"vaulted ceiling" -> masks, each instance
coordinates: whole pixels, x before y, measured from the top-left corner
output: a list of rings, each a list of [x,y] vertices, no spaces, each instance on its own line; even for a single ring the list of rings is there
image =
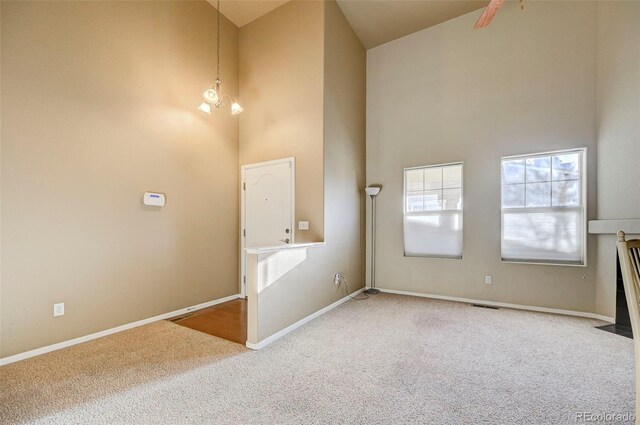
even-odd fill
[[[336,0],[356,33],[366,48],[374,47],[484,7],[489,1],[463,0]],[[239,27],[243,26],[287,2],[289,0],[221,0],[221,13]],[[208,0],[211,4],[216,5],[217,0]]]
[[[287,2],[289,0],[221,0],[220,5],[221,13],[236,25],[236,26],[241,27],[258,18]],[[217,0],[206,0],[215,7],[217,6]]]
[[[358,36],[366,48],[374,47],[476,10],[485,7],[489,1],[449,0],[336,0]]]

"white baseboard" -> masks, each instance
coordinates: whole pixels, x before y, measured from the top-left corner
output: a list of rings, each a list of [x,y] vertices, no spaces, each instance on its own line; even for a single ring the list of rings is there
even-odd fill
[[[351,299],[349,296],[345,296],[345,297],[298,321],[276,333],[257,343],[246,342],[246,347],[255,350],[261,349],[280,338],[316,318],[324,314]],[[362,288],[349,295],[355,297],[366,289]]]
[[[203,303],[189,307],[156,316],[120,326],[84,336],[43,347],[0,359],[0,366],[6,365],[12,363],[75,345],[92,340],[130,329],[158,321],[167,319],[178,316],[197,310],[236,299],[240,297],[240,293],[230,296]]]
[[[600,320],[612,323],[616,322],[614,318],[593,313],[558,309],[534,306],[497,302],[446,296],[420,293],[396,290],[380,288],[378,288],[381,292],[393,294],[421,297],[435,299],[458,302],[473,304],[478,304],[490,306],[531,311],[581,317]]]

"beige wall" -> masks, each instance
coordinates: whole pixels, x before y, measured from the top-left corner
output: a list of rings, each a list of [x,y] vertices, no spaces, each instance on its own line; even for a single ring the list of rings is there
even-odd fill
[[[414,292],[589,312],[595,311],[595,239],[588,237],[588,267],[547,266],[500,263],[500,157],[504,156],[580,147],[588,147],[588,216],[594,218],[596,206],[596,132],[595,128],[596,80],[596,4],[592,2],[532,2],[521,12],[517,3],[507,2],[488,29],[472,30],[478,14],[474,12],[368,51],[367,132],[367,182],[385,185],[378,199],[378,246],[376,283],[378,287]],[[403,257],[403,167],[464,161],[464,251],[462,260]],[[484,274],[493,274],[493,285],[484,284]]]
[[[2,28],[2,18],[3,14],[2,11],[3,9],[0,4],[0,358],[2,358],[2,353],[3,329],[2,322],[3,324],[2,316],[3,318],[2,295],[3,294],[2,287],[2,272],[1,253],[2,235],[1,212],[1,197],[2,189],[1,178],[2,174],[1,169],[2,159],[2,151],[1,147],[2,141],[2,104],[1,100],[2,96],[1,90],[2,80],[1,72],[2,66],[2,44],[1,40]]]
[[[296,160],[296,220],[310,220],[310,229],[306,231],[296,231],[296,242],[321,241],[324,234],[323,195],[323,89],[323,35],[322,2],[306,2],[293,1],[242,27],[240,33],[240,94],[245,110],[240,121],[240,161],[241,165],[294,156]]]
[[[242,102],[247,106],[240,121],[240,156],[242,164],[289,156],[296,156],[296,214],[298,219],[310,219],[313,238],[300,232],[297,240],[324,240],[327,246],[308,249],[306,259],[261,293],[259,315],[261,340],[345,296],[345,291],[333,285],[333,275],[338,272],[344,274],[352,291],[363,286],[363,201],[365,145],[365,51],[335,3],[292,1],[242,28],[240,34]],[[324,211],[324,233],[315,223],[322,220]]]
[[[598,36],[597,83],[598,165],[598,198],[597,219],[610,219],[640,218],[640,148],[640,2],[598,2],[598,15],[597,30]],[[615,316],[615,235],[598,236],[598,273],[596,291],[596,311],[607,316]]]
[[[325,38],[324,119],[325,221],[326,225],[325,240],[332,253],[327,254],[332,264],[347,276],[351,291],[363,287],[365,282],[364,262],[365,248],[365,198],[364,189],[366,181],[366,52],[338,5],[335,1],[327,1],[325,9]]]
[[[1,178],[2,182],[2,336],[0,356],[4,357],[236,293],[238,248],[238,119],[223,111],[207,117],[197,111],[201,93],[215,79],[215,8],[204,2],[2,2]],[[225,90],[237,94],[238,29],[223,18],[222,75]],[[143,191],[166,192],[168,205],[161,209],[142,207],[141,200]],[[66,315],[53,319],[53,303],[65,302]]]

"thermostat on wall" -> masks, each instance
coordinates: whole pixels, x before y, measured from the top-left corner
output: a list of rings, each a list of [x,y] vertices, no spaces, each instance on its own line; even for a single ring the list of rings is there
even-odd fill
[[[161,193],[146,192],[144,195],[143,200],[144,205],[153,206],[160,206],[160,207],[165,205],[165,195]]]

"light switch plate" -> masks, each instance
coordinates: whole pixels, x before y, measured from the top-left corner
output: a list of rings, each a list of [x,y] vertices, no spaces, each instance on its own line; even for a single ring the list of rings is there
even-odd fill
[[[298,229],[301,230],[309,230],[309,221],[299,221],[298,224]]]

